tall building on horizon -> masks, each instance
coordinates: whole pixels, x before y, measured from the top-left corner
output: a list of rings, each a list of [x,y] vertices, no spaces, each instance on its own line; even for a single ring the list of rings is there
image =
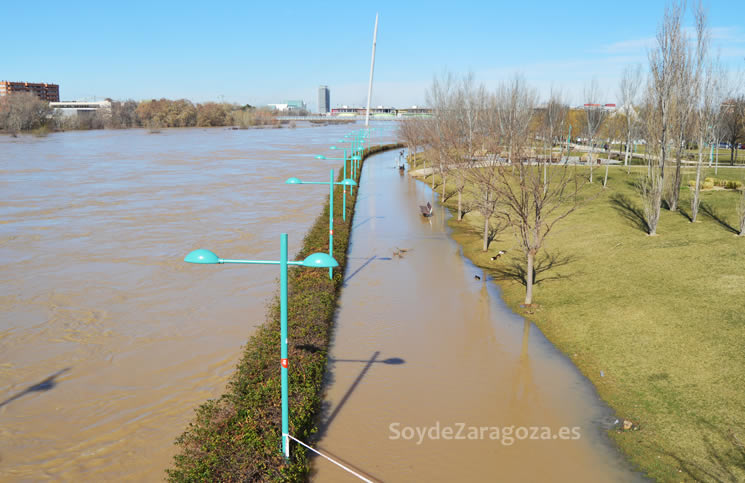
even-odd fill
[[[321,85],[318,89],[318,112],[321,114],[326,114],[330,112],[330,91],[327,85]]]
[[[0,96],[2,96],[18,92],[30,92],[34,94],[42,100],[52,102],[59,102],[59,85],[55,84],[39,83],[18,82],[0,81]]]

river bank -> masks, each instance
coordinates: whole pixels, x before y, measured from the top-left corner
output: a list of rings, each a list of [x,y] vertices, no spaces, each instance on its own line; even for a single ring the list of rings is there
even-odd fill
[[[745,396],[739,389],[745,381],[741,355],[745,350],[745,330],[741,315],[745,294],[740,265],[745,247],[735,234],[737,191],[702,192],[702,212],[699,223],[691,224],[687,217],[690,191],[682,189],[680,214],[663,210],[658,237],[647,237],[642,226],[641,203],[634,189],[635,167],[629,177],[623,167],[611,167],[606,190],[596,199],[576,211],[558,226],[538,260],[533,308],[520,307],[525,295],[523,254],[509,231],[500,234],[485,254],[482,249],[483,218],[473,210],[460,223],[450,218],[453,236],[468,257],[498,285],[509,308],[533,321],[594,385],[602,399],[617,411],[620,420],[628,420],[633,429],[611,428],[610,435],[634,464],[656,480],[704,480],[737,481],[745,479],[745,453],[743,449]],[[719,177],[742,181],[742,170],[719,168]],[[457,209],[455,196],[444,204],[450,211]],[[600,183],[586,186],[590,194],[601,191]],[[684,171],[684,185],[696,173]],[[508,253],[492,261],[498,250]],[[713,170],[705,170],[705,176],[713,176]]]

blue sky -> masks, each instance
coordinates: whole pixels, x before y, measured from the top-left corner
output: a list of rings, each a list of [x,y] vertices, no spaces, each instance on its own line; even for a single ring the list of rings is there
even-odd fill
[[[646,54],[664,10],[663,0],[612,2],[584,1],[495,1],[487,2],[350,2],[268,2],[264,1],[222,2],[126,2],[117,3],[70,1],[5,3],[0,11],[0,42],[4,47],[0,59],[0,80],[59,83],[63,100],[111,97],[115,99],[187,98],[197,102],[213,100],[259,105],[301,98],[315,108],[318,84],[330,85],[332,106],[365,104],[375,13],[380,13],[373,105],[407,106],[424,103],[424,93],[434,76],[449,71],[458,74],[470,71],[490,88],[518,72],[543,93],[560,88],[573,103],[580,103],[582,88],[595,76],[610,103],[614,101],[619,74],[627,63],[646,63]],[[745,70],[745,11],[741,0],[720,0],[707,2],[715,47],[721,50],[722,59],[734,69]]]

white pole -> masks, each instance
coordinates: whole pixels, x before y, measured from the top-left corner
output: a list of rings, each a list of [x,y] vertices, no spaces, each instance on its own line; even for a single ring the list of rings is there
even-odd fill
[[[366,129],[369,125],[369,119],[371,98],[373,77],[374,69],[375,57],[376,45],[378,22],[378,14],[376,13],[375,27],[374,31],[374,35],[372,49],[372,55],[370,73],[369,80],[368,95],[365,122]]]

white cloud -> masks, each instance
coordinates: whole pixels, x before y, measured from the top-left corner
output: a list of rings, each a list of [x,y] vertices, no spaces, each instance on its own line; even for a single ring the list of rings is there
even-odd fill
[[[620,54],[635,53],[641,51],[645,52],[654,46],[656,39],[653,37],[647,37],[643,38],[633,39],[616,42],[603,46],[601,46],[597,52],[609,54]]]

